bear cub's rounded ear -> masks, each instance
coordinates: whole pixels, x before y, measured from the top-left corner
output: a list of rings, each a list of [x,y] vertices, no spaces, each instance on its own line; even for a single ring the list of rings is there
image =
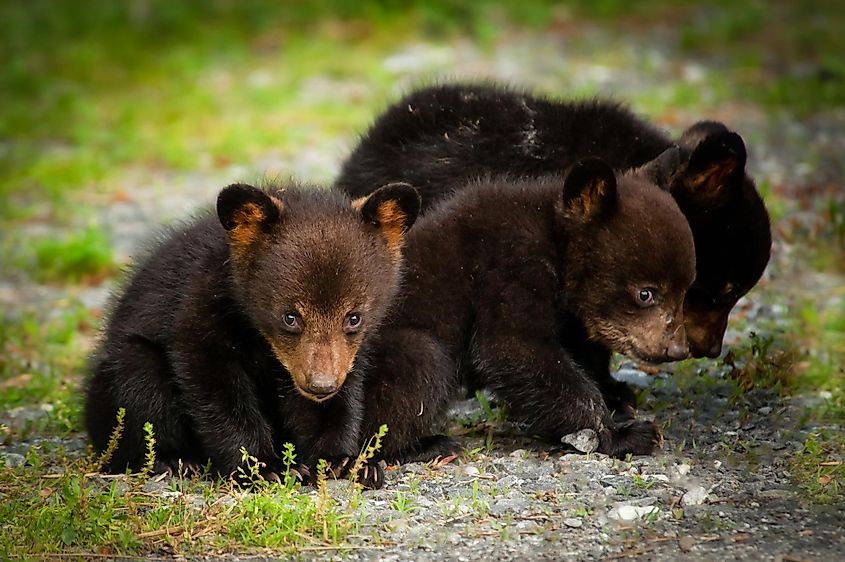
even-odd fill
[[[701,122],[688,129],[681,138],[681,142],[690,145],[698,141],[694,146],[690,146],[691,152],[684,174],[683,188],[687,190],[689,195],[705,201],[719,202],[725,200],[733,190],[742,187],[747,157],[747,152],[743,138],[720,123],[714,122]]]
[[[246,184],[232,184],[223,189],[218,196],[217,203],[218,218],[225,229],[231,232],[240,229],[248,231],[257,231],[258,226],[270,224],[278,219],[281,211],[280,202],[262,190]]]
[[[681,166],[681,150],[676,144],[665,150],[653,160],[634,170],[633,175],[640,177],[647,180],[665,190],[669,189],[673,176],[677,173]]]
[[[387,240],[390,249],[398,249],[405,234],[417,219],[421,205],[421,199],[416,189],[407,183],[397,182],[383,186],[364,199],[360,199],[353,202],[353,206],[360,210],[363,220],[379,228]]]
[[[607,215],[615,209],[617,201],[617,183],[614,171],[606,162],[597,158],[585,158],[576,163],[569,171],[564,181],[563,192],[561,201],[563,214],[569,218],[577,219],[585,222],[598,217]]]

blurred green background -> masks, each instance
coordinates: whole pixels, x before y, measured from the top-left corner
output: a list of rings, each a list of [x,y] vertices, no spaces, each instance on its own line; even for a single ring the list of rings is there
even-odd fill
[[[761,287],[787,303],[789,320],[803,336],[776,340],[807,355],[811,367],[789,374],[795,379],[817,371],[811,385],[834,388],[841,382],[845,312],[841,304],[845,213],[842,195],[845,86],[845,8],[834,0],[677,2],[601,0],[495,2],[325,0],[305,3],[220,0],[88,0],[8,0],[0,4],[0,206],[2,277],[0,281],[0,407],[53,403],[50,431],[77,430],[79,380],[114,276],[155,225],[188,215],[194,207],[208,205],[225,182],[265,175],[290,176],[327,183],[370,120],[391,100],[415,85],[448,79],[495,79],[561,97],[613,96],[676,133],[701,118],[721,119],[739,131],[749,143],[752,170],[775,218],[775,272]]]

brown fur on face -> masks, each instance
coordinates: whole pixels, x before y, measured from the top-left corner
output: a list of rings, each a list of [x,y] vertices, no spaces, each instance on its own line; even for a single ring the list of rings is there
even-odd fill
[[[706,357],[715,358],[721,354],[723,335],[726,329],[730,312],[737,300],[736,295],[730,295],[721,302],[716,301],[695,288],[689,292],[685,301],[684,312],[687,319],[687,336],[690,342],[694,357]]]
[[[693,357],[715,357],[719,355],[731,307],[758,282],[769,260],[771,245],[771,235],[768,214],[751,178],[745,173],[746,151],[742,138],[721,123],[704,121],[689,128],[679,141],[690,157],[670,183],[670,189],[696,235],[697,277],[687,296],[685,311],[689,343]]]
[[[603,343],[616,351],[654,362],[683,358],[687,353],[687,343],[684,325],[684,296],[695,276],[695,256],[693,240],[688,224],[670,195],[633,172],[616,179],[608,167],[603,174],[605,183],[610,187],[603,195],[591,190],[593,196],[614,198],[613,202],[593,202],[615,210],[600,219],[578,219],[570,222],[568,229],[571,245],[568,252],[575,258],[567,271],[567,299],[585,322],[589,338]],[[639,291],[646,289],[654,296],[654,304],[643,306],[637,302]],[[564,212],[566,219],[572,219],[571,214]]]
[[[310,311],[303,313],[304,331],[296,338],[266,336],[276,357],[290,373],[298,392],[307,398],[319,402],[330,399],[344,384],[347,374],[352,370],[361,341],[361,337],[349,338],[342,330],[344,316],[339,315],[325,316]],[[338,307],[339,312],[345,307]],[[307,306],[299,309],[306,310]]]
[[[349,372],[354,369],[365,336],[376,328],[384,316],[398,287],[401,271],[401,244],[405,233],[415,219],[420,201],[414,189],[404,184],[384,187],[364,200],[353,202],[337,192],[312,193],[308,189],[269,193],[247,186],[232,186],[223,192],[218,200],[218,214],[229,235],[234,287],[252,322],[268,343],[274,355],[286,369],[299,392],[313,401],[328,400],[342,387]],[[351,330],[344,323],[352,312],[362,318],[359,326]],[[296,327],[287,326],[286,318],[296,317]]]

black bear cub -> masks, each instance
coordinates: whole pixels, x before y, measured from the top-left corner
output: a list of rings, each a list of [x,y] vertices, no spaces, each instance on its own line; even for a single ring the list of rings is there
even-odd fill
[[[343,166],[335,185],[355,197],[367,194],[376,186],[395,181],[409,182],[421,192],[424,210],[475,178],[490,176],[533,177],[562,173],[583,157],[599,157],[620,173],[644,165],[674,144],[671,138],[617,103],[605,101],[566,102],[541,98],[504,87],[490,85],[456,84],[421,88],[389,107],[374,123]],[[718,122],[700,122],[689,129],[676,141],[682,150],[679,165],[660,187],[669,189],[689,223],[696,243],[697,278],[686,299],[685,320],[692,356],[719,356],[729,313],[738,300],[760,279],[770,256],[771,236],[766,208],[745,170],[746,150],[742,138]]]
[[[671,196],[651,182],[659,165],[677,159],[677,149],[671,149],[651,166],[618,176],[602,160],[588,159],[575,166],[565,178],[514,181],[495,179],[470,184],[420,218],[408,234],[405,249],[407,271],[397,306],[375,338],[368,372],[363,436],[385,423],[390,427],[380,455],[385,459],[402,461],[432,457],[450,447],[448,440],[430,435],[430,430],[471,373],[476,385],[490,388],[510,405],[512,417],[526,424],[530,432],[557,441],[566,433],[592,427],[600,435],[600,451],[612,455],[649,454],[661,436],[652,422],[631,419],[617,424],[604,402],[601,390],[566,346],[564,333],[573,322],[581,323],[589,339],[613,350],[650,361],[663,361],[687,355],[682,301],[695,275],[694,245],[689,227]]]
[[[419,196],[409,185],[389,185],[356,202],[336,191],[291,185],[267,190],[236,183],[219,193],[216,216],[205,216],[170,234],[135,268],[126,288],[114,305],[101,344],[94,357],[86,394],[85,423],[96,450],[105,450],[119,408],[126,408],[124,434],[107,468],[113,471],[139,468],[144,460],[144,422],[153,423],[158,469],[175,469],[180,462],[192,467],[210,462],[220,475],[234,474],[242,463],[241,447],[264,464],[263,476],[276,477],[283,468],[279,452],[285,442],[294,444],[301,471],[311,469],[320,457],[335,462],[358,454],[363,393],[362,366],[366,364],[369,337],[383,320],[397,292],[401,280],[403,238],[419,212]],[[376,472],[367,470],[368,477],[378,479]]]

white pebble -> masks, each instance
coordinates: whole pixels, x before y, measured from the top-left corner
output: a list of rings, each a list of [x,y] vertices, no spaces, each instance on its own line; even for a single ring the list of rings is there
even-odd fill
[[[695,486],[685,493],[682,498],[682,503],[685,505],[701,505],[706,499],[708,494],[708,490],[702,486]]]
[[[608,518],[617,520],[630,521],[654,514],[660,511],[657,506],[642,506],[622,505],[613,508],[608,514]]]

